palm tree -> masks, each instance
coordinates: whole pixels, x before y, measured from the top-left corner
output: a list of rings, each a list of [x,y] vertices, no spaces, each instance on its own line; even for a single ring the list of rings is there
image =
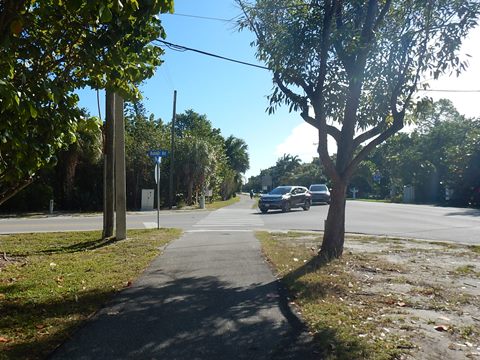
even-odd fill
[[[286,182],[291,178],[291,174],[301,165],[301,160],[297,155],[293,156],[289,154],[285,154],[280,158],[278,159],[276,164],[273,170],[273,181],[275,185],[281,185]]]
[[[249,168],[249,163],[248,146],[243,139],[237,138],[232,135],[225,140],[225,142],[227,159],[232,169],[238,173],[245,173]]]

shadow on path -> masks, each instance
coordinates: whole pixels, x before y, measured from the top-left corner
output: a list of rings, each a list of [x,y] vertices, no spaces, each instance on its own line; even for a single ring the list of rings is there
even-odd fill
[[[289,312],[288,303],[279,299],[277,283],[257,284],[245,288],[231,287],[214,277],[188,278],[174,279],[172,275],[156,271],[154,277],[169,277],[162,287],[140,286],[123,291],[110,306],[101,311],[96,317],[76,334],[75,340],[67,343],[53,354],[52,359],[314,359],[314,352],[301,324],[295,316]],[[270,313],[280,305],[281,310],[289,321],[277,321]]]

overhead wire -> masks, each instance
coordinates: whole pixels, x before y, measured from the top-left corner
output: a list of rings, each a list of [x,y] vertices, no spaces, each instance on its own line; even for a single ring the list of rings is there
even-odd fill
[[[270,70],[267,67],[247,62],[227,57],[211,53],[205,51],[192,48],[168,42],[162,39],[156,39],[155,41],[166,46],[172,50],[181,52],[190,51],[202,54],[208,56],[232,62],[241,64],[266,70]]]
[[[201,50],[188,47],[168,42],[162,39],[157,39],[156,41],[166,46],[172,50],[181,52],[190,51],[228,61],[262,69],[267,70],[271,70],[267,67],[263,66],[239,60],[219,55]],[[173,15],[192,18],[225,22],[231,22],[238,18],[241,14],[234,17],[230,19],[211,17],[186,14],[174,13]],[[463,93],[473,93],[480,92],[480,90],[463,90],[455,89],[457,90],[439,89],[420,89],[420,88],[416,91],[431,92],[440,92]],[[286,9],[295,7],[297,6],[288,6],[284,7],[276,7],[276,9]]]
[[[233,21],[236,17],[235,17],[231,19],[220,18],[203,16],[194,15],[177,13],[172,13],[174,14],[169,14],[171,15],[184,17],[200,19],[205,20],[209,20],[225,22],[229,22]]]
[[[480,92],[480,90],[468,90],[454,89],[450,90],[446,89],[417,89],[417,91],[432,92],[441,92],[460,93],[475,93]]]

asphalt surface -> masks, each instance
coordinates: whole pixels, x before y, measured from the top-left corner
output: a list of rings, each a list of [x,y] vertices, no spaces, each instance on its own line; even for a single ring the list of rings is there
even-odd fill
[[[112,302],[76,333],[72,340],[66,343],[53,354],[51,359],[262,359],[317,359],[310,337],[299,320],[291,310],[279,284],[261,255],[259,242],[251,231],[244,228],[250,219],[253,201],[244,197],[240,203],[208,214],[200,219],[179,239],[168,245],[164,251],[132,286],[118,294]],[[229,219],[231,231],[226,229],[225,219]]]
[[[480,244],[480,209],[441,207],[426,205],[416,205],[366,202],[362,201],[347,201],[345,226],[347,232],[395,237],[422,239],[438,241],[448,241],[467,244]],[[323,231],[329,205],[316,205],[306,212],[301,209],[295,209],[288,213],[270,211],[266,214],[262,214],[255,208],[234,211],[235,207],[228,210],[221,209],[214,212],[223,215],[221,222],[219,217],[212,220],[209,211],[160,211],[160,226],[181,228],[186,231],[217,230],[279,230]],[[69,215],[55,214],[29,217],[0,218],[0,234],[51,231],[100,230],[102,226],[102,214],[82,215]],[[127,225],[128,229],[157,227],[157,211],[129,212],[127,216]]]

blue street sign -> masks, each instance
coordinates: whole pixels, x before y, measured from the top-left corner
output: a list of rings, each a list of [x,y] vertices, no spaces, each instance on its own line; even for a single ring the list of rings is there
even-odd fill
[[[382,177],[381,173],[377,170],[373,175],[373,179],[374,181],[379,183],[380,182]]]
[[[160,157],[164,157],[168,156],[168,150],[163,150],[159,149],[161,150],[149,150],[147,153],[148,156],[153,157],[157,159]]]

